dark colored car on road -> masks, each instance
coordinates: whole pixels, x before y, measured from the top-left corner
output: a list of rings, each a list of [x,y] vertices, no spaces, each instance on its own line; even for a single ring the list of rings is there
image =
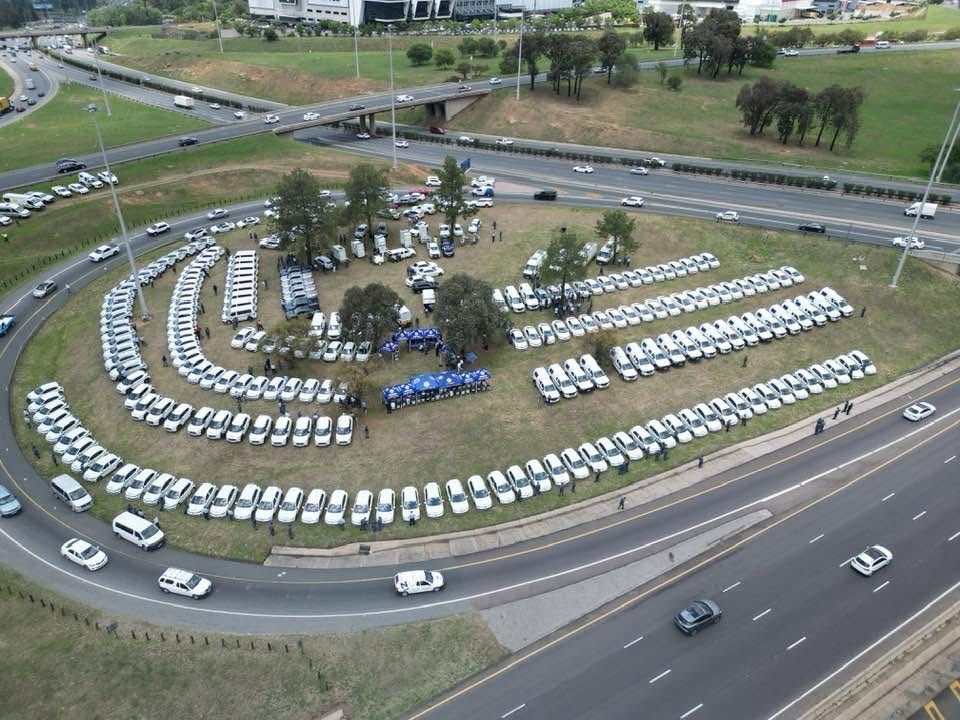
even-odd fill
[[[86,169],[87,165],[80,161],[73,159],[65,158],[67,159],[61,159],[56,162],[57,173],[62,174],[76,171]]]
[[[721,621],[722,611],[716,603],[708,599],[700,599],[695,601],[674,616],[674,623],[681,631],[690,636],[694,635],[703,628]]]
[[[178,143],[180,147],[184,147],[198,144],[198,139],[194,137],[184,137],[179,139]]]
[[[815,222],[807,222],[799,225],[798,230],[805,232],[818,233],[822,234],[825,233],[826,229],[825,225]]]
[[[555,201],[557,198],[557,191],[550,189],[545,189],[540,191],[539,191],[534,194],[534,200],[547,201]]]

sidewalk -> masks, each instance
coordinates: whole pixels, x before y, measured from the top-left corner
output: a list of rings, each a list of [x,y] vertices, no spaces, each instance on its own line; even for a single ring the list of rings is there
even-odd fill
[[[813,415],[780,430],[736,444],[705,457],[705,469],[698,472],[694,461],[583,502],[494,526],[434,536],[368,543],[370,555],[360,555],[360,542],[329,549],[276,546],[264,563],[269,566],[312,568],[321,569],[383,566],[424,562],[488,551],[535,539],[618,514],[617,504],[620,497],[625,495],[627,508],[634,509],[692,486],[711,477],[809,437],[817,415]],[[960,368],[960,351],[956,351],[865,395],[854,398],[857,415],[841,416],[836,422],[827,418],[827,433],[856,421],[859,416],[900,396],[906,395]]]

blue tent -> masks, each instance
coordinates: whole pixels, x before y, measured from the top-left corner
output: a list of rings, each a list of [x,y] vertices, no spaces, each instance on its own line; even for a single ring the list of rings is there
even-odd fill
[[[410,379],[409,384],[418,393],[436,390],[440,387],[436,377],[430,373],[427,373],[415,376]]]
[[[410,397],[416,395],[416,391],[412,385],[405,383],[399,387],[404,397]]]
[[[399,399],[402,393],[401,386],[397,385],[393,385],[387,387],[383,389],[382,393],[384,400],[392,400]]]
[[[399,345],[395,342],[385,342],[380,346],[380,351],[386,353],[391,353],[399,351]]]
[[[487,369],[483,368],[479,368],[473,371],[477,376],[479,381],[487,381],[491,379],[492,375]]]
[[[440,387],[449,388],[463,385],[465,381],[462,375],[454,371],[443,371],[445,372],[436,373],[434,376]]]

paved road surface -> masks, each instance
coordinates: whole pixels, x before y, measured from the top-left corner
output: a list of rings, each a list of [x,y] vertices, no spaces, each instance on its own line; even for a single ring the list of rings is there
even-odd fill
[[[29,53],[18,52],[15,57],[15,62],[9,52],[0,53],[0,62],[5,70],[16,78],[16,85],[12,105],[26,108],[23,113],[11,112],[0,116],[0,128],[22,119],[46,104],[57,91],[56,82],[49,77],[43,68],[36,72],[30,70],[29,65],[33,62],[38,62],[38,58],[42,57],[41,53],[33,51]],[[30,106],[24,101],[18,100],[21,95],[37,100],[36,105]],[[30,90],[26,89],[24,81],[28,78],[33,79],[36,89]],[[44,97],[40,97],[40,92],[44,92]]]

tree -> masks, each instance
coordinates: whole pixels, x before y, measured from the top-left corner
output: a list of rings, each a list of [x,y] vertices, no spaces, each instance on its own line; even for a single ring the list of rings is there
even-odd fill
[[[769,123],[780,99],[780,91],[779,84],[768,76],[762,76],[759,80],[751,85],[746,83],[737,95],[736,106],[741,112],[743,124],[748,127],[750,136],[762,135],[764,129]]]
[[[560,297],[566,299],[566,284],[576,280],[581,280],[586,276],[587,266],[581,254],[585,245],[585,241],[579,237],[577,233],[561,227],[553,236],[547,248],[546,256],[541,266],[540,273],[541,281],[546,284],[560,283]]]
[[[841,86],[835,84],[823,89],[815,96],[814,101],[816,116],[820,123],[815,146],[819,146],[824,132],[832,117],[836,106],[841,103],[844,90]]]
[[[611,84],[612,73],[614,65],[619,57],[625,52],[627,43],[623,35],[612,30],[607,30],[596,42],[596,51],[601,63],[607,70],[607,75],[608,85]]]
[[[711,78],[716,79],[723,65],[727,63],[733,51],[733,41],[729,38],[721,34],[713,34],[708,41],[708,56],[706,60],[707,71],[712,73]]]
[[[493,301],[493,288],[489,283],[459,272],[444,281],[436,292],[436,303],[434,309],[434,318],[443,335],[444,342],[452,346],[460,355],[464,355],[471,349],[501,336],[505,326],[505,318]]]
[[[614,75],[613,82],[615,86],[623,88],[633,87],[639,79],[639,64],[635,56],[624,52],[617,60],[615,64],[616,74]]]
[[[472,73],[474,67],[473,64],[467,61],[459,63],[456,67],[456,72],[465,80],[469,79]]]
[[[658,74],[661,86],[665,83],[668,75],[668,67],[666,63],[661,61],[656,64],[656,70]]]
[[[838,102],[834,104],[833,112],[830,118],[830,124],[834,131],[829,150],[832,152],[841,133],[844,134],[846,148],[851,147],[859,130],[861,125],[860,108],[865,97],[863,89],[859,87],[844,88]]]
[[[377,212],[387,206],[384,197],[388,190],[388,184],[386,170],[366,163],[360,163],[351,168],[345,190],[346,199],[350,204],[346,207],[345,217],[351,222],[364,219],[368,227],[372,227],[374,218]]]
[[[465,204],[463,187],[466,181],[465,174],[460,165],[454,157],[447,156],[438,174],[441,185],[435,190],[434,196],[438,204],[442,209],[447,224],[452,227],[456,222],[457,218],[462,214]]]
[[[502,75],[514,75],[518,73],[518,59],[516,53],[505,53],[501,58],[499,65],[499,70]]]
[[[784,81],[779,87],[779,98],[775,113],[777,124],[778,138],[782,144],[786,144],[793,133],[799,119],[804,113],[806,108],[809,104],[809,95],[806,89]]]
[[[602,241],[613,240],[612,262],[616,262],[621,254],[625,256],[636,251],[638,245],[633,235],[636,229],[636,220],[623,211],[618,209],[604,212],[596,225],[596,233]]]
[[[356,342],[368,341],[377,346],[382,338],[397,327],[398,310],[403,304],[401,299],[395,291],[380,283],[371,283],[365,287],[353,286],[346,291],[339,310],[345,336]]]
[[[683,77],[679,74],[673,74],[668,78],[667,83],[668,88],[673,91],[678,92],[682,85],[683,81]]]
[[[440,48],[434,53],[433,58],[434,62],[437,67],[442,69],[451,67],[455,64],[456,60],[454,53],[449,48]]]
[[[755,67],[768,69],[772,67],[777,56],[776,48],[762,37],[750,37],[748,40],[748,53],[749,63]]]
[[[674,30],[674,25],[673,18],[668,14],[664,12],[651,11],[644,12],[643,17],[644,28],[643,31],[643,37],[646,42],[653,43],[655,51],[660,49],[661,46],[669,45],[673,40]]]
[[[433,50],[431,46],[424,43],[415,43],[408,48],[406,55],[413,65],[417,66],[421,66],[429,63],[433,55]]]
[[[481,37],[476,39],[476,54],[484,58],[493,58],[498,55],[500,49],[497,43],[490,37]]]
[[[460,55],[466,57],[471,55],[478,54],[477,39],[468,36],[459,43],[458,48]]]
[[[311,323],[309,318],[301,316],[284,320],[270,329],[270,333],[281,339],[278,348],[283,347],[289,348],[289,352],[284,354],[289,360],[291,364],[295,364],[298,354],[305,356],[316,343],[316,338],[310,335]]]
[[[960,182],[960,143],[955,143],[950,154],[946,159],[943,166],[942,181],[950,183],[956,183]],[[940,145],[929,145],[922,150],[919,156],[920,161],[929,166],[931,173],[940,151]]]
[[[570,45],[570,63],[573,69],[574,81],[574,91],[579,103],[581,96],[583,79],[591,72],[597,53],[595,41],[586,36],[575,36]],[[570,92],[568,79],[568,97]]]
[[[314,248],[331,236],[336,226],[332,211],[327,205],[327,199],[321,195],[321,188],[318,180],[305,170],[297,168],[282,177],[277,187],[274,208],[277,213],[271,221],[280,238],[282,248],[302,257],[305,263],[309,263],[314,256]]]
[[[270,42],[274,42],[278,40],[278,35],[276,31],[272,28],[267,28],[263,33],[263,37],[266,41]]]
[[[535,79],[539,72],[538,62],[544,54],[548,37],[543,31],[539,30],[524,36],[522,46],[519,42],[514,45],[512,54],[517,64],[521,61],[525,64],[530,78],[530,87],[532,92],[535,88]],[[522,51],[522,60],[519,59]]]

